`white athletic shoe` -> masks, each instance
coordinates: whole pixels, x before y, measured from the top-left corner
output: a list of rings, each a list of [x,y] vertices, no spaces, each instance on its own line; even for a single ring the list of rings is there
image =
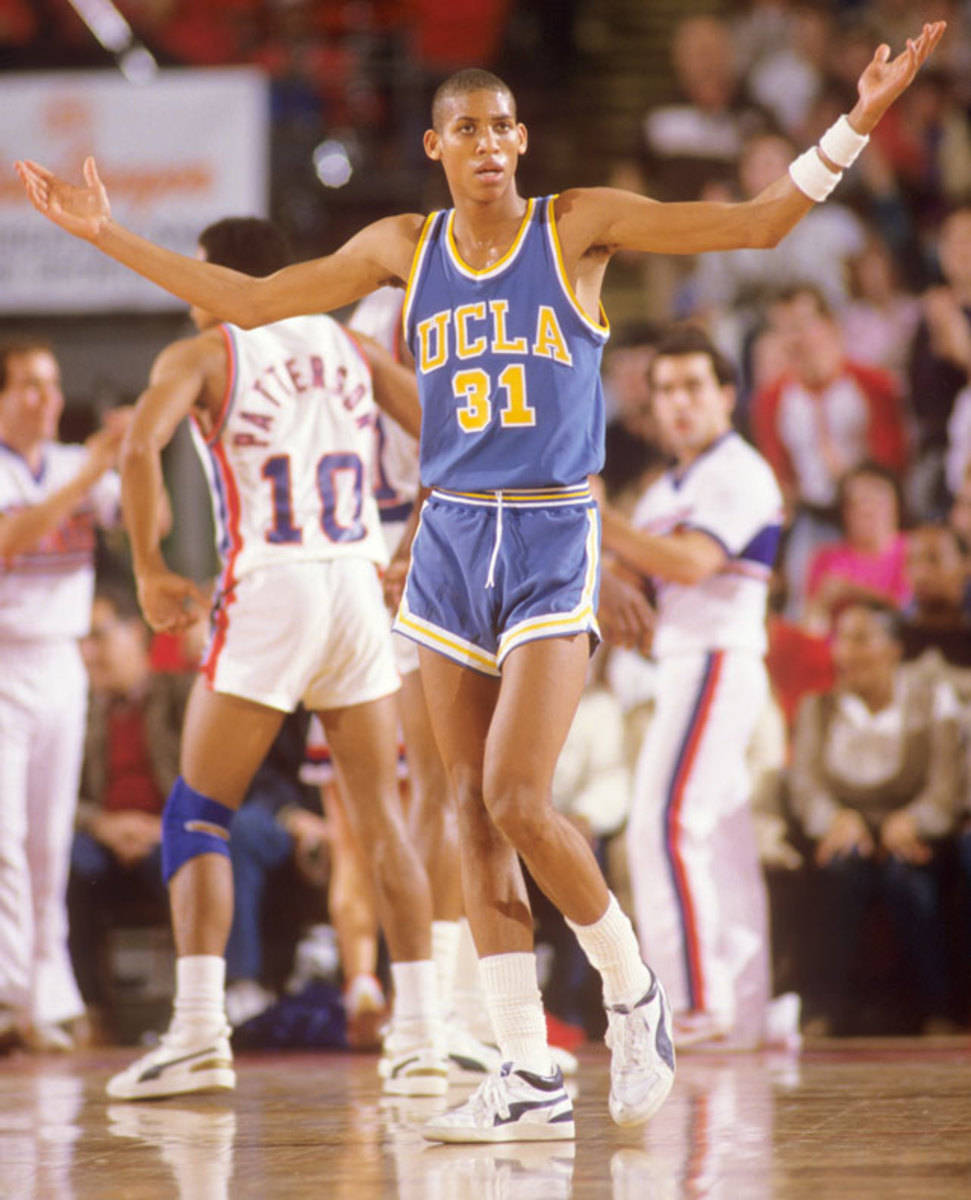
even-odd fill
[[[502,1065],[502,1056],[497,1046],[482,1041],[456,1020],[452,1018],[445,1023],[445,1032],[451,1078],[461,1080],[462,1076],[475,1078],[499,1070]]]
[[[439,1043],[405,1041],[391,1031],[385,1039],[382,1053],[378,1066],[383,1092],[390,1095],[411,1096],[441,1096],[446,1093],[448,1085],[448,1059]]]
[[[497,1143],[502,1142],[571,1140],[575,1134],[572,1102],[564,1087],[562,1075],[558,1068],[552,1075],[538,1075],[508,1062],[503,1064],[498,1074],[490,1074],[464,1104],[426,1123],[421,1132],[427,1140],[454,1143]]]
[[[130,1100],[148,1099],[213,1090],[233,1090],[236,1082],[228,1027],[224,1027],[219,1033],[202,1041],[189,1032],[170,1030],[162,1036],[159,1045],[110,1079],[106,1087],[107,1095],[113,1099]]]
[[[605,1040],[611,1051],[609,1110],[615,1123],[622,1126],[639,1124],[649,1119],[661,1106],[671,1089],[675,1071],[675,1058],[670,1007],[659,980],[655,977],[650,989],[635,1006],[607,1005],[608,1027]]]
[[[579,1062],[576,1056],[566,1049],[562,1047],[550,1045],[549,1049],[553,1065],[559,1068],[564,1077],[572,1077],[578,1074]]]

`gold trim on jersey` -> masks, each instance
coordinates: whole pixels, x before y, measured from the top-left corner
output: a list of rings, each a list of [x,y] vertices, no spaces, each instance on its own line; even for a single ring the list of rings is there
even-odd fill
[[[472,279],[487,279],[498,273],[510,264],[523,245],[535,208],[535,199],[531,198],[527,201],[526,210],[519,229],[509,249],[494,263],[483,269],[476,269],[465,263],[460,254],[454,236],[455,209],[450,210],[446,223],[446,244],[454,265],[463,274]]]
[[[581,305],[567,276],[555,218],[555,202],[557,195],[549,196],[547,204],[547,225],[558,276],[566,297],[582,321],[593,331],[605,337],[609,337],[610,327],[602,302],[598,304],[601,321],[599,324],[589,317]]]
[[[414,286],[428,249],[430,233],[435,220],[440,213],[436,211],[429,214],[426,218],[416,245],[411,266],[406,284],[401,314],[401,326],[404,344],[408,346],[408,323],[410,316],[414,292]]]

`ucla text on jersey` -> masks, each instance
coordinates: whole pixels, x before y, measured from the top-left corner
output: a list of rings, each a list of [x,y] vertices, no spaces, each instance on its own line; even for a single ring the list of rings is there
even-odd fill
[[[520,229],[507,253],[488,269],[476,270],[462,260],[454,238],[454,210],[432,213],[426,221],[415,255],[403,310],[403,332],[415,358],[423,412],[421,444],[422,482],[437,487],[492,490],[574,484],[601,470],[603,455],[603,398],[600,380],[600,358],[609,330],[601,312],[601,323],[593,322],[580,307],[564,270],[551,197],[529,200]]]

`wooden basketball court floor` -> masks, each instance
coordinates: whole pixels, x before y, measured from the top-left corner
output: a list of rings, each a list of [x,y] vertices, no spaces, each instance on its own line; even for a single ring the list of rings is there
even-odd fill
[[[239,1055],[236,1092],[134,1104],[109,1103],[102,1092],[106,1078],[131,1058],[131,1051],[103,1050],[62,1057],[17,1056],[0,1059],[0,1197],[21,1200],[233,1200],[237,1198],[457,1200],[671,1200],[682,1197],[738,1200],[858,1198],[922,1200],[971,1196],[971,1039],[947,1039],[814,1042],[799,1055],[684,1053],[672,1097],[649,1125],[632,1131],[616,1128],[607,1115],[608,1057],[602,1045],[583,1050],[576,1094],[577,1143],[442,1148],[422,1141],[418,1126],[440,1101],[385,1100],[380,1095],[373,1057],[330,1052]],[[447,1102],[456,1103],[466,1092],[453,1087]]]

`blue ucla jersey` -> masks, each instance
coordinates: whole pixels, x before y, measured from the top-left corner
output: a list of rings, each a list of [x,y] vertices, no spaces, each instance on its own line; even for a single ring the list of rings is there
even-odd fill
[[[454,236],[455,210],[434,212],[426,220],[411,269],[403,313],[404,335],[414,356],[423,412],[420,457],[422,483],[462,491],[575,485],[603,467],[604,411],[600,374],[601,353],[610,329],[591,320],[581,309],[564,271],[551,197],[529,200],[521,228],[508,252],[488,269],[475,270],[461,260]]]

